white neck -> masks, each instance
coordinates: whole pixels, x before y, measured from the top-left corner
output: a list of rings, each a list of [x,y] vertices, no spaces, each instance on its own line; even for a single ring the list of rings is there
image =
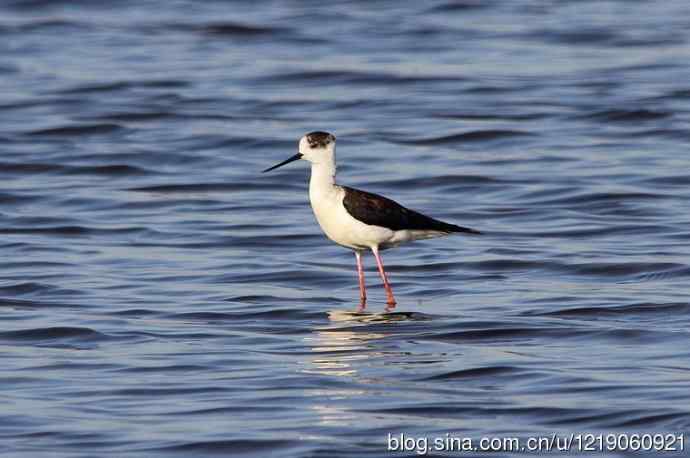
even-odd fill
[[[327,193],[334,189],[335,184],[336,166],[334,157],[320,162],[311,164],[311,173],[309,193],[312,195]]]

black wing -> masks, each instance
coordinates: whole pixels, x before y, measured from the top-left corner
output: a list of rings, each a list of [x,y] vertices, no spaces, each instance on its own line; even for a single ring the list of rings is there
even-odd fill
[[[348,213],[356,219],[366,224],[384,227],[393,230],[431,230],[451,233],[456,232],[479,234],[480,232],[472,229],[443,222],[406,208],[392,200],[379,195],[344,186],[345,194],[343,203]]]

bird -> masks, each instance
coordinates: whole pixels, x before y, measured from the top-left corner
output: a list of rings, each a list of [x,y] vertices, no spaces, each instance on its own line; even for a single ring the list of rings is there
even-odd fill
[[[333,134],[322,131],[313,131],[301,137],[298,144],[298,152],[287,159],[261,172],[266,173],[300,159],[311,163],[311,175],[309,183],[309,198],[316,220],[327,237],[337,244],[354,251],[359,282],[360,298],[358,312],[365,311],[367,298],[362,260],[362,255],[369,249],[374,255],[387,298],[385,311],[390,312],[396,307],[396,301],[379,252],[407,242],[444,236],[456,233],[471,234],[482,234],[477,230],[448,223],[430,217],[405,207],[392,200],[380,195],[336,184],[336,138]]]

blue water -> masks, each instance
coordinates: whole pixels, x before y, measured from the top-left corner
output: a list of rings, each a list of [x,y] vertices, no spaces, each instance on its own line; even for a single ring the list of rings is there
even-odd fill
[[[686,1],[394,2],[170,2],[2,1],[0,16],[0,448],[2,457],[205,457],[209,456],[352,457],[418,456],[416,451],[388,452],[388,434],[415,437],[529,437],[586,433],[687,433],[690,426],[690,5]],[[482,237],[451,237],[414,243],[383,254],[399,304],[395,314],[382,315],[386,300],[371,256],[366,257],[370,315],[357,315],[358,293],[354,256],[322,236],[307,201],[307,165],[299,162],[262,176],[259,171],[295,153],[298,137],[312,130],[332,131],[338,138],[339,182],[383,194],[431,216],[484,231]],[[611,450],[578,456],[630,456]],[[445,451],[428,456],[472,456]],[[490,456],[515,456],[507,450]]]

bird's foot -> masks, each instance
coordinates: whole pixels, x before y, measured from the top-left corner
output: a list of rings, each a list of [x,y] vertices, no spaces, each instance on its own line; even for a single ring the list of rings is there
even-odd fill
[[[364,297],[360,299],[360,303],[358,307],[357,308],[357,313],[362,313],[365,311],[366,307],[366,297]]]
[[[387,299],[387,305],[385,309],[385,312],[390,312],[395,309],[396,305],[396,301],[391,297]]]

